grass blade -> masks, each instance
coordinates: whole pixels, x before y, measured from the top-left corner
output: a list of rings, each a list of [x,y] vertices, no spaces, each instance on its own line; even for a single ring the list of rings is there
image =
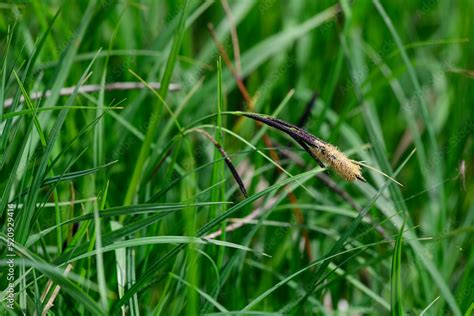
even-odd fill
[[[401,261],[403,233],[404,227],[405,225],[403,224],[400,229],[399,233],[397,237],[393,253],[392,261],[391,274],[391,316],[399,316],[403,315],[402,292],[401,267]]]

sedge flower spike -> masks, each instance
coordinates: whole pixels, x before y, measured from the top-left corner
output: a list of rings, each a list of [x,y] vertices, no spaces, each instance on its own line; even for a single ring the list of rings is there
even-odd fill
[[[285,133],[294,139],[305,151],[309,153],[316,162],[323,168],[327,166],[331,168],[344,179],[348,181],[360,180],[361,181],[366,182],[361,173],[361,168],[357,161],[350,159],[334,146],[316,137],[303,129],[299,127],[279,119],[259,114],[247,113],[240,113],[242,115],[260,122],[277,129]]]

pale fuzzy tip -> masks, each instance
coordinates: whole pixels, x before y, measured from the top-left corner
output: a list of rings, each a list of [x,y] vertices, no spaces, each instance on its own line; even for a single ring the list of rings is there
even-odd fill
[[[353,181],[358,180],[366,182],[361,173],[361,166],[354,161],[348,158],[334,146],[326,144],[325,148],[317,149],[313,148],[313,153],[321,160],[326,163],[330,166],[342,177],[348,181]]]

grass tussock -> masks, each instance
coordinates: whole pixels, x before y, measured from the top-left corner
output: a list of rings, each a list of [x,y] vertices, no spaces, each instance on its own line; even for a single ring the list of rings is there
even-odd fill
[[[408,2],[331,0],[311,1],[194,1],[190,0],[84,1],[51,0],[47,1],[2,1],[0,12],[0,314],[13,315],[416,315],[472,315],[474,291],[474,192],[474,118],[472,85],[474,62],[472,0],[444,1],[413,0]]]

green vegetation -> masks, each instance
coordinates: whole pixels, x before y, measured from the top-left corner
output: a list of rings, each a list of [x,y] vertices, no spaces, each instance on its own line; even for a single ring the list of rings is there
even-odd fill
[[[474,308],[474,113],[473,109],[474,45],[471,1],[419,0],[406,2],[358,1],[197,0],[87,1],[32,1],[0,2],[0,298],[2,315],[15,315],[22,311],[28,315],[180,315],[217,314],[370,315],[471,315]]]

